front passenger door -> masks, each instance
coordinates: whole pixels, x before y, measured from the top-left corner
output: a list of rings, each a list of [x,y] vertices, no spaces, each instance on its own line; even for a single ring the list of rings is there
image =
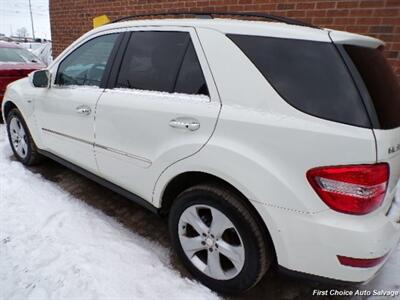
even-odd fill
[[[94,114],[96,104],[103,91],[101,85],[107,64],[108,64],[119,35],[117,32],[96,37],[85,42],[66,56],[58,65],[56,72],[52,71],[52,76],[55,77],[54,83],[49,89],[45,89],[39,94],[35,103],[35,108],[37,120],[41,129],[43,143],[45,144],[46,150],[92,172],[97,173],[97,165],[95,160],[93,147],[94,141]]]

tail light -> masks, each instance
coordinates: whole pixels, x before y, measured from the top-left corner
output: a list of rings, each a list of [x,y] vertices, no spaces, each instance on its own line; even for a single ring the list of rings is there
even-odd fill
[[[341,256],[338,255],[337,257],[340,263],[341,264],[346,266],[362,268],[369,268],[374,267],[380,264],[384,261],[388,254],[385,255],[381,257],[369,259],[356,258]]]
[[[389,176],[389,165],[385,163],[379,163],[381,164],[361,165],[335,166],[314,168],[307,172],[307,178],[313,188],[324,202],[333,210],[344,213],[358,215],[363,215],[371,212],[378,208],[382,203],[384,199],[387,187]]]

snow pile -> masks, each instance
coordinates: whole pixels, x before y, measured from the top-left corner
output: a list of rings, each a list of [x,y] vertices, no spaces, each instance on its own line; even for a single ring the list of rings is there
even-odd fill
[[[216,295],[203,286],[188,279],[183,278],[169,266],[168,250],[141,237],[125,229],[113,219],[75,199],[52,183],[24,168],[20,163],[10,160],[11,152],[6,139],[5,127],[0,124],[0,299],[127,299],[217,299]]]

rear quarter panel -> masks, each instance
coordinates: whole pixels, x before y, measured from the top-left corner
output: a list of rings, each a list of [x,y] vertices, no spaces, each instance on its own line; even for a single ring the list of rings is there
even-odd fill
[[[309,239],[315,243],[313,229],[316,219],[326,219],[327,227],[340,225],[340,218],[336,218],[337,213],[331,211],[313,190],[306,178],[306,172],[313,167],[336,165],[376,163],[375,139],[371,129],[361,128],[324,120],[302,113],[288,104],[281,98],[242,52],[223,33],[209,29],[202,28],[197,30],[220,95],[222,108],[215,132],[203,149],[194,155],[178,162],[167,168],[161,175],[155,186],[153,197],[153,204],[160,208],[165,187],[174,177],[185,172],[196,171],[212,174],[230,183],[249,199],[264,221],[271,235],[278,257],[278,263],[294,270],[296,263],[307,264],[307,260],[294,259],[306,253],[311,256],[307,247]],[[316,269],[324,268],[323,264],[313,264]],[[305,252],[296,251],[307,248]],[[343,216],[349,219],[353,216]]]
[[[222,108],[216,130],[207,145],[197,154],[170,167],[162,174],[155,189],[153,201],[156,206],[160,206],[163,185],[180,172],[197,170],[211,173],[224,179],[236,187],[250,200],[267,205],[302,212],[316,212],[329,209],[310,186],[306,178],[306,173],[309,169],[320,166],[371,163],[376,163],[375,141],[372,130],[346,125],[317,118],[298,111],[288,104],[280,97],[257,69],[232,41],[222,33],[209,29],[197,29],[204,50],[221,98]]]
[[[400,128],[397,128],[389,130],[374,130],[377,146],[377,158],[378,162],[387,162],[390,167],[390,178],[388,186],[388,190],[386,196],[383,206],[383,212],[386,212],[389,208],[391,204],[396,192],[396,188],[400,178]]]

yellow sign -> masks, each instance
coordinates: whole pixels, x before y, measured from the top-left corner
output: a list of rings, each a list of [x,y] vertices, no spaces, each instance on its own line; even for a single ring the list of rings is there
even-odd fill
[[[93,18],[93,28],[96,28],[103,25],[110,23],[110,20],[107,15],[103,15]]]

